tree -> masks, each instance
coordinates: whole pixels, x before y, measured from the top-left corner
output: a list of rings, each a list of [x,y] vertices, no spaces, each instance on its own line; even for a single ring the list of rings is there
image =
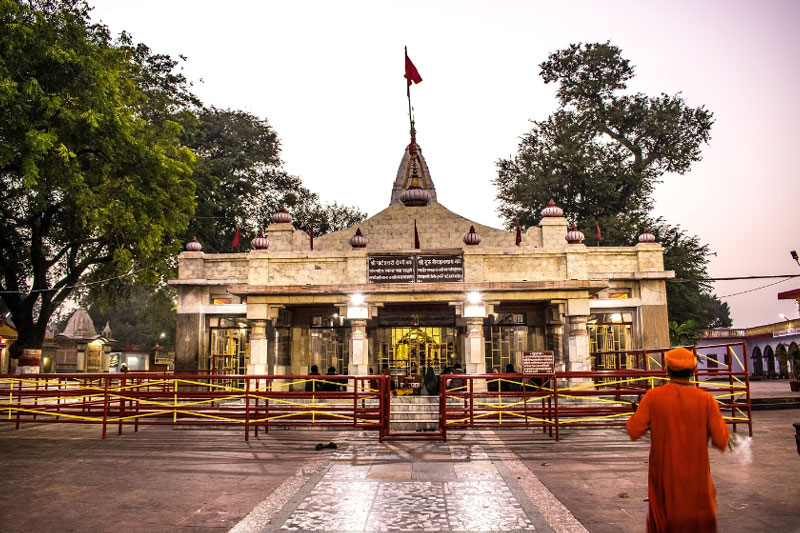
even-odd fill
[[[651,216],[653,187],[668,173],[684,174],[701,156],[701,146],[709,140],[714,115],[703,107],[689,107],[680,94],[651,97],[641,94],[621,94],[634,74],[633,66],[621,56],[621,49],[608,43],[571,45],[550,55],[541,65],[541,75],[546,83],[556,83],[560,108],[547,119],[533,122],[533,128],[521,139],[516,156],[498,161],[498,176],[494,181],[499,190],[500,212],[509,228],[518,219],[522,225],[531,226],[538,222],[540,209],[552,198],[565,211],[565,216],[585,233],[587,245],[597,244],[596,223],[602,228],[604,245],[630,245],[644,228],[651,228],[665,248],[665,268],[673,270],[688,283],[668,285],[669,317],[682,323],[692,317],[701,328],[730,322],[727,305],[718,301],[711,293],[709,284],[700,281],[707,277],[708,247],[681,230]]]
[[[156,343],[170,350],[175,344],[176,319],[174,290],[168,286],[162,286],[155,289],[148,287],[135,287],[126,298],[116,298],[102,293],[93,299],[88,310],[95,324],[101,327],[108,321],[112,331],[112,336],[117,346],[121,348],[127,345],[138,345],[145,351],[149,351]]]
[[[195,102],[183,77],[174,72],[175,63],[167,56],[153,54],[145,45],[133,45],[126,34],[114,43],[106,27],[90,23],[87,3],[77,0],[0,0],[0,221],[0,294],[20,334],[13,346],[12,357],[18,357],[24,348],[40,348],[48,321],[60,304],[90,284],[113,277],[153,282],[165,270],[180,245],[174,237],[185,229],[193,211],[194,185],[191,179],[193,153],[180,142],[181,126],[170,117]]]
[[[195,200],[196,210],[188,228],[178,239],[183,243],[196,236],[206,252],[230,252],[232,240],[238,226],[246,233],[254,234],[269,223],[271,215],[284,205],[292,212],[294,226],[307,232],[313,223],[316,236],[357,224],[366,216],[360,210],[336,204],[323,205],[316,194],[304,187],[301,180],[283,171],[278,136],[266,120],[238,110],[222,110],[210,106],[196,113],[186,110],[179,115],[184,128],[181,140],[197,155],[192,178],[196,185]],[[93,287],[82,301],[98,324],[109,321],[115,338],[119,345],[138,344],[150,347],[156,342],[168,348],[174,345],[174,292],[163,283],[145,287],[132,287],[127,283],[105,283]],[[249,238],[243,238],[237,251],[246,251],[250,248]]]
[[[266,119],[261,119],[243,111],[212,108],[203,109],[197,116],[186,114],[184,140],[198,157],[193,178],[197,186],[196,200],[197,206],[196,212],[185,235],[185,241],[197,236],[206,252],[230,252],[232,240],[237,228],[243,228],[246,234],[255,235],[259,229],[269,224],[270,218],[283,204],[292,212],[294,226],[308,232],[312,223],[316,236],[354,225],[365,218],[365,214],[356,209],[336,204],[322,205],[317,194],[304,187],[300,178],[285,173],[280,158],[280,141]],[[244,239],[239,250],[248,250],[249,239]]]

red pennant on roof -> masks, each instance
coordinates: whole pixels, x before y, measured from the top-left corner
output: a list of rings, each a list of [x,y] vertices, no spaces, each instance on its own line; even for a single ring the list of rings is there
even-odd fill
[[[516,221],[516,231],[515,244],[519,247],[522,241],[521,229],[520,226],[518,218]]]
[[[598,244],[603,240],[600,225],[599,227],[599,222],[596,222],[597,239],[598,243]]]
[[[405,56],[405,72],[404,76],[407,80],[407,84],[409,87],[412,83],[416,84],[420,83],[422,79],[417,69],[408,56],[406,51]]]
[[[237,226],[235,235],[232,242],[232,248],[238,248],[240,241],[240,228]]]

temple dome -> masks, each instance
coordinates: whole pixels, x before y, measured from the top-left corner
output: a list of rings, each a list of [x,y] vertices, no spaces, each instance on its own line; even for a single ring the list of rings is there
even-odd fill
[[[413,172],[413,168],[409,168],[412,160],[410,151],[411,143],[406,148],[397,173],[397,176],[392,189],[390,204],[401,203],[400,195],[408,188],[411,183],[411,179]],[[437,203],[437,194],[421,149],[420,145],[416,143],[416,158],[417,170],[419,173],[419,185],[430,193],[430,202]]]
[[[71,339],[80,338],[93,338],[97,336],[97,333],[93,322],[85,308],[78,308],[70,318],[62,334],[63,335]]]

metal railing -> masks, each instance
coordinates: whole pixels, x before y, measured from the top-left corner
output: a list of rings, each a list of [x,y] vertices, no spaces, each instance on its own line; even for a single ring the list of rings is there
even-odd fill
[[[557,440],[565,427],[623,427],[633,410],[633,402],[639,402],[647,391],[668,381],[667,372],[663,369],[665,349],[651,350],[631,350],[593,354],[593,362],[603,355],[616,362],[617,368],[579,372],[555,372],[551,374],[504,374],[458,375],[465,385],[444,389],[451,376],[444,376],[439,384],[443,393],[440,403],[440,425],[445,438],[448,430],[458,428],[539,428]],[[752,416],[746,343],[740,342],[701,347],[726,349],[725,361],[718,361],[716,370],[697,370],[691,383],[713,395],[726,421],[736,433],[739,426],[745,426],[752,437]],[[708,358],[692,347],[698,359]],[[628,367],[632,359],[638,368]],[[737,352],[739,347],[742,357]]]
[[[0,420],[15,423],[17,429],[25,423],[77,423],[102,425],[102,437],[106,438],[109,426],[116,426],[120,435],[126,425],[137,431],[140,425],[229,426],[244,428],[245,440],[249,439],[251,428],[257,437],[260,428],[267,432],[270,427],[316,426],[381,430],[385,414],[382,405],[382,390],[386,388],[384,376],[235,376],[235,381],[228,375],[182,375],[137,373],[133,374],[60,374],[0,375]]]
[[[80,423],[101,425],[104,439],[110,426],[120,434],[127,425],[137,431],[140,425],[226,426],[244,429],[245,440],[271,428],[316,426],[376,430],[380,439],[404,436],[390,431],[390,375],[348,376],[289,375],[269,376],[189,374],[183,375],[140,373],[119,374],[52,374],[0,375],[0,421],[14,423],[17,428],[28,423]],[[664,349],[600,353],[619,367],[579,372],[560,372],[541,374],[440,375],[439,418],[437,438],[446,439],[447,431],[462,428],[537,428],[558,440],[565,427],[622,427],[632,412],[632,403],[669,378],[663,368],[650,368],[654,361],[663,366]],[[743,424],[752,436],[752,420],[746,344],[742,342],[701,348],[726,348],[725,356],[713,370],[697,370],[693,384],[713,394],[727,423],[735,430]],[[630,368],[632,360],[639,368]]]

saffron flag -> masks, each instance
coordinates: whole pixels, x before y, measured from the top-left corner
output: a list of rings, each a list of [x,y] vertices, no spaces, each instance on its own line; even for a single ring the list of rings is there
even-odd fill
[[[406,51],[405,58],[405,72],[404,76],[407,80],[407,84],[409,87],[412,83],[416,84],[420,83],[422,79],[417,69],[408,56]]]
[[[419,235],[418,235],[416,219],[414,221],[414,248],[419,250],[420,246]]]
[[[515,244],[519,247],[522,241],[521,230],[518,218],[516,221],[516,233]]]
[[[238,248],[240,241],[240,228],[237,226],[235,235],[232,242],[232,248]]]
[[[598,243],[598,244],[603,240],[602,237],[601,229],[599,225],[599,222],[596,222],[597,239]]]

